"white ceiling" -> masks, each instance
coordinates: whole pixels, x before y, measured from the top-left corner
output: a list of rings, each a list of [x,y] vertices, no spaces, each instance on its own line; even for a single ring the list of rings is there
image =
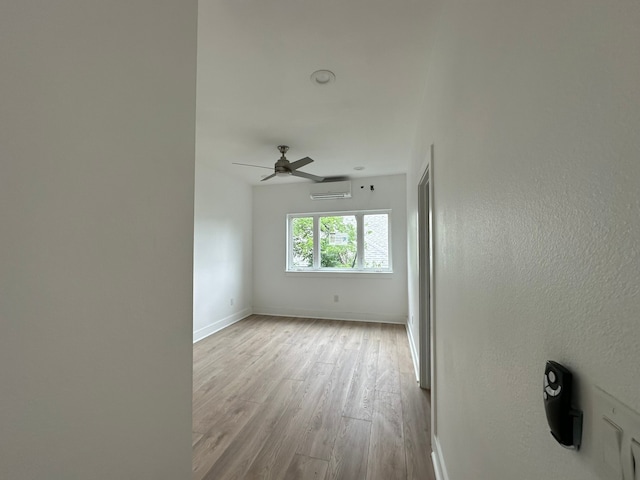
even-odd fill
[[[436,1],[425,0],[200,0],[198,31],[197,159],[199,167],[221,169],[252,184],[259,184],[262,175],[269,174],[269,170],[231,165],[236,162],[272,167],[279,156],[276,146],[282,143],[291,146],[287,157],[291,162],[308,155],[316,161],[300,170],[320,176],[373,176],[406,172],[415,136],[425,81],[429,17]],[[311,82],[310,74],[320,68],[335,72],[336,83],[320,86]],[[270,179],[267,184],[309,180],[288,177]],[[365,171],[353,171],[355,166],[365,166]]]

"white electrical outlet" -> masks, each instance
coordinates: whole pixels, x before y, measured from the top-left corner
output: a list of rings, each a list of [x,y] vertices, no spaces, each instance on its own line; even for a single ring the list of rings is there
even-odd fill
[[[333,297],[334,303],[340,302],[339,301],[339,295],[334,295],[334,299]]]
[[[230,300],[230,306],[233,306],[234,304],[234,300],[232,297]]]

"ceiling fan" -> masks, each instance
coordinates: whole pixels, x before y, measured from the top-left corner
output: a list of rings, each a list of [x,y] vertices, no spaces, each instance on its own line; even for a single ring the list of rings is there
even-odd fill
[[[299,171],[298,169],[315,161],[307,156],[291,163],[285,156],[286,152],[288,151],[289,147],[285,145],[280,145],[277,147],[282,156],[276,161],[274,168],[274,173],[262,179],[261,181],[265,181],[277,176],[286,176],[291,175],[312,180],[316,182],[323,182],[326,178]],[[233,162],[233,164],[238,165],[272,169],[271,168],[262,166]]]

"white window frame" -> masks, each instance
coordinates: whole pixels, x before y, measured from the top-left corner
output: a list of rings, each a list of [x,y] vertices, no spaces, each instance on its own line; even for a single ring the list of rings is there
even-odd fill
[[[393,273],[392,254],[392,209],[387,209],[377,210],[335,211],[327,212],[301,213],[287,214],[286,223],[286,272],[294,273],[299,272],[326,272],[346,274],[353,273]],[[321,267],[319,232],[319,218],[327,216],[355,216],[357,226],[357,247],[356,266],[352,268],[337,268]],[[364,215],[386,214],[388,223],[387,230],[389,255],[388,260],[389,264],[388,268],[364,268]],[[313,218],[313,265],[308,267],[293,266],[293,238],[292,220],[296,218],[309,218]]]

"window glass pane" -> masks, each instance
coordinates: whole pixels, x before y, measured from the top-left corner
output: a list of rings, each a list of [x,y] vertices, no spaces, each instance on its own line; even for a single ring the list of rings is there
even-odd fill
[[[301,218],[295,218],[291,219],[292,244],[292,267],[313,267],[313,217],[303,217]]]
[[[357,227],[355,215],[345,215],[343,216],[334,216],[320,217],[319,221],[320,225],[320,260],[322,268],[341,268],[348,269],[355,268],[356,264],[357,246]]]
[[[389,246],[388,223],[388,214],[368,214],[363,217],[364,223],[364,267],[375,269],[389,269]]]

